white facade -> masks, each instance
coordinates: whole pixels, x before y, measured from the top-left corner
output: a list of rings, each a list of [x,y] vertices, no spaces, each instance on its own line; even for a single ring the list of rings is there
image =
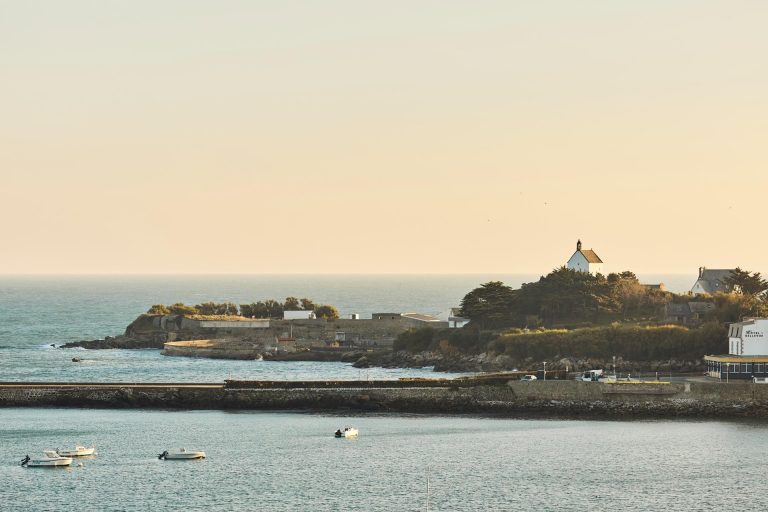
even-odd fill
[[[314,311],[302,310],[295,311],[283,311],[283,320],[298,320],[315,319],[316,317]]]
[[[599,273],[603,274],[603,262],[592,249],[582,250],[582,245],[580,240],[579,240],[576,247],[576,251],[571,257],[566,264],[566,267],[575,271],[589,273],[594,275]]]
[[[584,255],[579,250],[567,261],[567,268],[582,272],[587,272],[592,274],[603,273],[603,263],[590,263]]]
[[[461,328],[468,324],[471,321],[467,318],[461,317],[459,315],[460,308],[451,308],[437,315],[437,318],[442,321],[448,322],[448,328]]]
[[[768,355],[768,319],[763,318],[759,318],[731,324],[729,327],[729,354],[734,355],[745,356]]]

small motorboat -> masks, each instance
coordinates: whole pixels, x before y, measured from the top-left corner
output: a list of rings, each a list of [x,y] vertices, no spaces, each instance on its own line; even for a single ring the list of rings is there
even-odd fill
[[[42,452],[45,454],[40,458],[30,458],[28,454],[21,462],[21,465],[27,467],[67,467],[71,465],[73,459],[70,457],[63,457],[53,450],[49,450]]]
[[[60,457],[82,457],[95,455],[95,447],[91,447],[89,448],[81,446],[77,446],[73,449],[57,449],[56,451]]]
[[[336,438],[345,438],[354,437],[359,434],[358,429],[351,427],[345,427],[343,430],[339,429],[334,434]]]
[[[207,457],[204,451],[185,450],[185,448],[181,448],[172,452],[167,450],[162,453],[158,455],[158,459],[171,460],[185,460],[202,459]]]

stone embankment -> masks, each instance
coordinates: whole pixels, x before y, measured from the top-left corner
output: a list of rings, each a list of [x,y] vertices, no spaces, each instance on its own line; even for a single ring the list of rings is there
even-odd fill
[[[380,387],[358,382],[335,386],[331,384],[292,383],[281,386],[274,383],[263,386],[234,385],[150,384],[135,385],[125,384],[106,385],[84,384],[59,386],[51,384],[0,384],[0,407],[48,406],[95,408],[228,409],[255,410],[292,410],[349,413],[366,412],[497,415],[508,417],[610,418],[619,419],[644,418],[710,418],[714,419],[753,418],[768,419],[768,386],[748,383],[631,383],[609,384],[567,381],[529,382],[511,381],[501,384],[497,378],[492,384],[466,381],[449,381],[428,387],[418,381],[393,381]]]

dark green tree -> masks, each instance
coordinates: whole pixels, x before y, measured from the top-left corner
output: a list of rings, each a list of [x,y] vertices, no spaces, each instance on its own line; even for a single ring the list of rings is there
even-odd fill
[[[733,288],[733,290],[744,295],[757,296],[764,294],[768,288],[768,281],[762,278],[760,272],[751,272],[738,267],[733,270],[729,276],[724,279],[725,284]]]
[[[493,281],[484,284],[468,293],[461,301],[461,316],[468,318],[475,327],[483,329],[509,326],[514,324],[517,317],[515,311],[516,291],[499,281]]]
[[[299,299],[291,296],[286,298],[283,304],[283,309],[288,311],[299,310],[301,309],[301,305]]]

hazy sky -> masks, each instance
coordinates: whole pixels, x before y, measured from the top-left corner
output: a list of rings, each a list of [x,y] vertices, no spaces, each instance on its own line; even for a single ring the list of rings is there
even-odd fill
[[[695,273],[698,266],[746,268],[768,272],[768,240],[764,226],[768,185],[768,2],[734,0],[554,1],[233,1],[66,1],[0,0],[0,273],[292,272],[543,273],[566,262],[579,238],[602,257],[608,271]]]

